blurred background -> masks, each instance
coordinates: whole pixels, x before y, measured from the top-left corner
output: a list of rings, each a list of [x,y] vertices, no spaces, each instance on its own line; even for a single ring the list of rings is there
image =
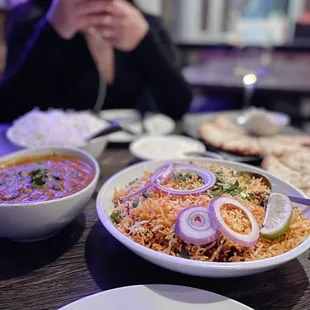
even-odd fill
[[[179,49],[184,74],[192,86],[195,94],[195,99],[189,112],[212,111],[228,109],[239,109],[249,104],[260,106],[273,110],[278,110],[288,113],[292,118],[293,124],[310,132],[310,0],[136,0],[137,4],[147,12],[161,17]],[[0,0],[0,73],[5,65],[6,46],[4,36],[5,18],[9,9],[24,0]]]
[[[139,5],[147,11],[161,16],[179,48],[185,75],[194,88],[196,96],[191,109],[192,112],[211,111],[222,109],[239,109],[241,104],[246,104],[246,83],[252,82],[254,72],[257,79],[254,93],[250,94],[252,103],[269,109],[287,112],[292,118],[294,125],[310,131],[310,82],[310,0],[304,0],[161,0],[138,0]]]

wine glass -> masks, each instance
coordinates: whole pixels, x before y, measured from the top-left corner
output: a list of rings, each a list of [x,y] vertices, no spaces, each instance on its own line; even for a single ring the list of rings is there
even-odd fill
[[[231,0],[231,7],[232,13],[235,18],[234,23],[234,45],[238,50],[237,63],[233,70],[233,74],[241,79],[243,87],[243,108],[244,110],[249,108],[251,104],[256,86],[259,78],[267,74],[267,68],[270,66],[272,53],[272,41],[269,33],[264,43],[265,45],[259,55],[250,54],[248,50],[246,55],[242,53],[247,45],[247,40],[243,30],[240,26],[240,22],[250,2],[249,0]],[[255,61],[256,55],[259,60]],[[255,14],[255,7],[254,12]]]

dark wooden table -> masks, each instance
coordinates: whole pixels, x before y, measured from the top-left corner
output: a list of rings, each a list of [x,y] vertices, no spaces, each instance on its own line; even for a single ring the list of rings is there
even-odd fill
[[[168,271],[154,265],[140,258],[128,250],[112,237],[103,227],[98,219],[95,206],[96,193],[89,202],[84,212],[69,226],[62,232],[52,239],[32,244],[22,244],[0,239],[0,310],[24,310],[31,309],[35,310],[56,309],[88,295],[110,289],[124,286],[140,284],[176,284],[200,288],[228,296],[256,309],[309,310],[310,292],[309,280],[310,276],[310,261],[309,252],[304,254],[300,258],[272,271],[265,273],[238,279],[210,279],[193,277]],[[101,158],[100,162],[102,174],[98,189],[103,182],[117,171],[127,166],[133,159],[127,149],[108,149]]]

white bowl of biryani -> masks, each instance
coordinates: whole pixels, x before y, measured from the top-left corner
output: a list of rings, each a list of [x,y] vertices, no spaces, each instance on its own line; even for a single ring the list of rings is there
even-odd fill
[[[108,142],[106,137],[99,137],[88,141],[88,138],[92,136],[108,126],[107,122],[100,119],[88,111],[76,111],[70,110],[66,111],[58,109],[50,109],[47,111],[41,111],[38,109],[34,109],[13,122],[12,126],[7,130],[6,135],[8,140],[15,145],[24,148],[57,147],[77,147],[87,152],[97,159],[100,156],[106,147]]]
[[[41,148],[20,151],[1,158],[0,163],[0,238],[8,238],[17,241],[31,242],[45,239],[56,234],[66,226],[78,215],[82,212],[95,190],[100,171],[97,161],[89,154],[79,149],[55,148]]]
[[[270,175],[263,170],[244,164],[208,159],[179,160],[169,162],[157,161],[141,163],[128,168],[111,177],[102,187],[97,198],[97,212],[104,227],[121,243],[138,255],[155,264],[174,271],[196,276],[213,277],[239,277],[267,271],[294,259],[310,248],[310,222],[299,207],[291,206],[291,217],[288,225],[275,240],[262,238],[262,229],[267,214],[264,200],[269,197],[270,191],[259,179],[248,179],[248,175],[239,171],[257,172],[265,175],[271,180],[274,192],[295,196],[304,197],[300,190],[286,182]],[[198,216],[198,224],[209,223],[200,233],[201,226],[194,231],[187,223],[192,223],[192,219],[183,217],[190,216],[183,210],[190,210],[194,206],[202,206],[204,213]],[[230,197],[237,203],[225,202]],[[176,163],[190,164],[185,166],[175,166]],[[204,192],[194,193],[201,190],[205,185]],[[237,208],[238,203],[242,205],[243,209]],[[214,222],[221,217],[223,222]],[[223,201],[223,205],[218,205],[218,201]],[[227,234],[227,225],[231,234]]]

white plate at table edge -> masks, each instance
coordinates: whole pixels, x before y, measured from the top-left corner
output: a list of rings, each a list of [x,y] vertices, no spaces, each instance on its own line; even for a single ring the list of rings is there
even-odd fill
[[[190,149],[185,150],[185,152],[191,152],[202,153],[206,152],[206,148],[204,144],[199,141],[192,138],[187,137],[179,135],[169,135],[165,136],[153,135],[155,136],[149,135],[151,136],[146,136],[142,137],[131,143],[129,149],[132,154],[137,158],[143,160],[167,160],[172,156],[168,156],[165,158],[156,158],[151,149],[147,153],[150,155],[145,155],[145,151],[143,151],[143,147],[149,147],[150,144],[154,146],[158,142],[158,148],[161,148],[163,153],[164,151],[159,144],[162,142],[167,142],[172,141],[187,144],[190,146]],[[177,150],[173,152],[175,152],[175,156],[181,159],[189,158],[182,152],[178,152]]]
[[[122,170],[107,180],[100,190],[97,196],[97,213],[103,225],[110,233],[114,237],[125,246],[136,254],[149,261],[157,265],[170,270],[190,275],[217,278],[229,278],[246,276],[255,274],[273,269],[298,257],[310,248],[310,236],[301,244],[289,252],[267,259],[248,262],[225,263],[213,262],[205,262],[190,260],[172,256],[151,250],[141,245],[136,243],[120,232],[112,223],[109,216],[114,207],[112,200],[115,188],[121,188],[126,186],[129,182],[138,177],[143,175],[144,171],[154,171],[161,165],[167,161],[152,161],[139,163]],[[183,163],[195,162],[207,164],[217,164],[241,171],[248,171],[257,172],[267,176],[272,183],[275,192],[285,192],[290,195],[305,198],[306,196],[298,189],[285,181],[271,175],[265,171],[256,167],[240,163],[204,158],[194,158],[190,159],[172,159],[172,161]],[[307,213],[308,218],[310,214]]]
[[[139,122],[139,115],[137,111],[133,109],[112,109],[108,110],[103,110],[99,112],[98,117],[104,119],[102,120],[118,121],[118,119],[123,119],[124,123],[120,122],[124,127],[129,126],[130,129],[130,124],[137,123]],[[112,134],[107,137],[109,142],[114,143],[130,143],[136,140],[137,136],[132,136],[128,133],[124,132],[118,132],[113,134]],[[154,112],[153,115],[161,117],[166,124],[166,129],[159,135],[164,135],[171,134],[174,130],[176,125],[175,121],[171,118],[165,115],[160,113]],[[149,134],[155,134],[150,132]]]
[[[205,309],[216,310],[254,310],[234,300],[211,292],[199,289],[173,285],[157,285],[142,285],[122,287],[106,291],[88,296],[61,308],[58,310],[100,310],[98,309],[121,310],[125,309],[132,310],[170,310],[175,306],[179,310],[201,310]]]

